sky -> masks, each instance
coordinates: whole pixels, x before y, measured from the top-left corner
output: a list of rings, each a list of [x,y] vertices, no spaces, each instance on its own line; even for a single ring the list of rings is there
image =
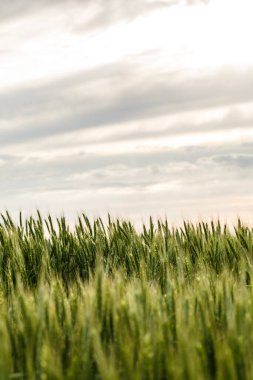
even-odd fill
[[[43,213],[63,214],[73,221],[83,211],[90,217],[105,216],[108,212],[117,217],[130,219],[138,223],[151,215],[157,218],[167,217],[172,224],[180,223],[184,219],[196,221],[217,218],[230,222],[240,217],[247,223],[253,223],[253,53],[252,46],[253,25],[252,21],[253,5],[252,0],[127,0],[14,0],[0,3],[0,180],[1,211],[32,213],[38,208]]]

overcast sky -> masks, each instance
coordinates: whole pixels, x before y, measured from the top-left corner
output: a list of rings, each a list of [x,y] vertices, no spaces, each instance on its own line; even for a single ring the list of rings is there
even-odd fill
[[[233,220],[239,215],[247,222],[253,222],[253,54],[252,46],[253,26],[252,20],[253,8],[252,0],[211,0],[207,1],[147,0],[13,0],[0,3],[0,181],[1,211],[8,209],[14,214],[22,210],[27,214],[39,208],[43,213],[65,214],[71,221],[84,210],[89,216],[104,216],[108,212],[115,216],[131,218],[138,223],[150,214],[156,217],[167,216],[171,223],[179,223],[184,219],[208,219],[212,217]]]

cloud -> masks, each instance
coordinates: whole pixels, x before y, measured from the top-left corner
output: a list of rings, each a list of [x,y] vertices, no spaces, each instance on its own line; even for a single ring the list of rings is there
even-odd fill
[[[170,220],[175,221],[181,214],[192,217],[194,213],[201,209],[205,216],[215,214],[219,206],[223,210],[230,210],[247,211],[251,206],[248,191],[253,185],[253,170],[252,159],[253,143],[243,143],[236,141],[233,145],[229,144],[210,145],[185,147],[166,151],[128,154],[100,155],[73,154],[66,149],[65,155],[61,157],[56,154],[46,156],[42,158],[36,157],[26,157],[26,145],[18,156],[14,149],[9,148],[9,155],[0,155],[0,160],[5,161],[5,165],[0,167],[0,173],[4,180],[0,184],[0,191],[2,195],[2,208],[31,210],[31,207],[38,207],[46,212],[49,211],[58,212],[62,210],[73,219],[75,211],[83,210],[89,212],[91,216],[97,215],[102,216],[109,211],[117,215],[121,215],[125,217],[133,217],[137,220],[146,212],[154,215],[168,213]]]
[[[102,0],[91,1],[93,0],[36,0],[32,2],[27,0],[14,0],[11,2],[2,2],[0,8],[0,18],[3,20],[8,20],[12,18],[22,17],[26,15],[33,14],[45,9],[58,7],[62,9],[67,6],[70,10],[76,7],[80,8],[80,5],[84,9],[92,6],[95,11],[89,26],[92,27],[104,25],[116,19],[136,17],[139,14],[150,8],[156,7],[167,6],[177,3],[177,1],[169,0],[155,2],[146,0],[132,0],[127,3],[122,0],[111,0],[106,2],[106,6]],[[103,15],[104,20],[101,19]]]
[[[186,3],[191,6],[194,5],[199,4],[197,3],[202,3],[207,4],[211,1],[209,0],[186,0]]]
[[[79,191],[84,190],[89,192],[96,191],[102,192],[107,189],[113,189],[112,194],[123,189],[135,192],[156,191],[159,187],[170,191],[182,190],[189,186],[194,187],[197,192],[209,187],[211,192],[221,191],[221,194],[225,194],[222,188],[233,182],[236,189],[243,182],[252,183],[253,165],[252,142],[251,146],[238,142],[232,146],[227,144],[211,146],[207,145],[200,147],[192,147],[187,149],[183,147],[165,152],[151,152],[109,156],[105,155],[97,156],[66,153],[65,157],[54,156],[43,159],[33,157],[29,158],[22,156],[1,156],[0,160],[6,161],[7,167],[2,169],[5,179],[0,185],[0,190],[4,193],[11,189],[15,193],[24,193],[33,189],[35,192],[64,190],[69,191]],[[243,177],[237,185],[238,178],[242,175],[242,169],[244,169]],[[247,187],[242,187],[242,192]],[[173,193],[175,197],[178,195]]]
[[[26,0],[13,0],[10,2],[2,2],[0,6],[0,19],[3,21],[7,21],[14,18],[23,17],[40,12],[43,10],[58,7],[58,10],[65,9],[69,9],[72,13],[75,8],[80,11],[80,7],[85,14],[85,10],[91,8],[93,12],[92,17],[84,23],[80,22],[80,17],[75,29],[80,31],[84,30],[101,28],[119,20],[131,20],[152,10],[170,6],[185,2],[186,4],[191,5],[198,3],[206,3],[206,0],[187,0],[183,1],[177,0],[128,0],[127,2],[123,0],[111,0],[104,2],[104,0],[36,0],[32,1]]]
[[[109,125],[119,125],[123,123],[154,118],[164,115],[173,115],[177,113],[196,111],[218,107],[230,107],[253,101],[253,68],[245,71],[233,70],[222,70],[204,75],[193,72],[183,76],[181,72],[166,72],[151,76],[142,72],[138,65],[119,62],[114,64],[101,67],[64,78],[6,92],[0,93],[0,113],[2,121],[6,121],[6,127],[0,131],[0,145],[3,145],[80,130]],[[239,112],[225,115],[223,119],[194,125],[191,121],[172,126],[170,132],[175,133],[177,129],[183,131],[198,131],[202,126],[206,126],[207,130],[223,128],[228,129],[240,126],[252,127],[252,116],[243,116]]]
[[[253,172],[253,154],[229,154],[227,155],[222,155],[213,157],[213,162],[218,163],[231,167],[236,167],[244,169],[251,169]]]
[[[157,21],[162,13],[164,26],[170,13],[177,15],[177,7],[167,13],[162,10],[177,4],[193,5],[205,1],[181,0],[129,0],[94,0],[15,0],[0,4],[1,62],[4,84],[0,93],[0,175],[1,207],[28,209],[35,206],[56,212],[63,208],[65,212],[76,210],[88,209],[93,215],[96,210],[100,214],[109,211],[129,216],[130,212],[135,214],[165,212],[178,216],[182,210],[198,210],[200,206],[215,210],[222,205],[228,210],[237,203],[237,210],[248,209],[253,204],[247,190],[253,187],[252,129],[253,125],[253,68],[249,67],[244,70],[229,68],[192,71],[171,71],[170,62],[191,59],[191,52],[181,51],[179,46],[185,46],[185,30],[178,36],[180,27],[171,27],[172,33],[165,33],[162,24],[160,32],[154,36],[158,44],[143,46],[146,36],[145,31],[136,47],[110,57],[112,63],[102,65],[99,56],[107,53],[107,47],[101,55],[100,48],[104,44],[103,37],[108,42],[116,29],[102,30],[119,22],[124,27],[129,25],[134,35],[136,23],[128,23],[139,17],[158,10],[150,22]],[[223,135],[220,140],[207,140],[211,136],[220,136],[221,131]],[[81,67],[87,67],[84,71],[68,74]],[[22,74],[14,75],[17,71],[16,62]],[[93,51],[93,43],[97,43],[97,52]],[[167,43],[176,46],[167,50]],[[113,46],[115,50],[119,43],[115,40]],[[20,86],[20,76],[26,85]],[[170,61],[170,51],[175,53]],[[208,138],[198,141],[206,134]],[[164,34],[164,43],[159,43]],[[74,60],[67,62],[69,55]],[[124,33],[129,37],[127,28]],[[167,41],[167,35],[173,39]],[[99,41],[94,36],[102,37]]]

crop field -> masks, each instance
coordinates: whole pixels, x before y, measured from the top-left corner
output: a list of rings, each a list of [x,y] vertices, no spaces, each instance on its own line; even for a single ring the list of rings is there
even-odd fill
[[[3,215],[0,225],[0,379],[44,379],[159,380],[172,379],[176,380],[253,379],[253,292],[252,288],[253,230],[239,222],[232,230],[218,222],[193,224],[184,222],[183,228],[168,228],[168,221],[156,221],[152,220],[139,231],[128,221],[114,220],[109,217],[107,222],[98,219],[91,221],[83,214],[77,220],[74,229],[70,229],[65,218],[54,219],[49,216],[43,219],[38,211],[38,216],[13,222],[8,212]]]

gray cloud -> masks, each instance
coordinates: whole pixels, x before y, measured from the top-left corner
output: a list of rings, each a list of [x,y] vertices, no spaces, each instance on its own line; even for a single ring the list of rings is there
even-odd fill
[[[109,0],[105,2],[104,0],[36,0],[32,1],[26,0],[14,0],[10,2],[1,2],[0,7],[0,20],[7,21],[13,18],[21,18],[38,13],[42,10],[57,8],[59,12],[64,7],[70,11],[72,15],[75,8],[79,14],[78,21],[72,20],[72,29],[81,32],[88,29],[95,29],[107,26],[119,20],[131,20],[139,16],[158,8],[171,6],[179,3],[181,0],[129,0],[126,2],[122,0]],[[85,11],[93,5],[93,14],[89,20],[84,19],[83,21],[80,21],[80,6],[83,11],[85,16]],[[190,3],[189,0],[185,3]]]
[[[0,192],[8,192],[9,188],[15,193],[30,191],[52,191],[57,189],[70,190],[102,190],[107,188],[122,189],[130,188],[134,191],[145,191],[155,184],[176,184],[183,189],[188,186],[194,186],[200,191],[205,186],[210,186],[210,191],[214,191],[232,181],[236,181],[243,176],[242,180],[251,183],[253,176],[253,156],[252,151],[253,145],[237,143],[232,146],[225,144],[210,146],[182,148],[165,152],[133,153],[127,155],[99,156],[80,154],[42,159],[32,157],[25,160],[22,156],[1,155],[0,159],[5,162],[6,167],[0,165],[0,173],[6,179],[0,183]],[[242,168],[248,173],[245,177],[245,171],[242,176]]]
[[[122,129],[117,131],[111,136],[103,137],[103,141],[118,141],[124,139],[130,140],[133,139],[139,139],[157,137],[157,136],[164,137],[174,135],[182,135],[186,134],[207,132],[226,131],[231,131],[235,129],[241,129],[253,128],[253,116],[246,116],[239,112],[233,110],[233,108],[223,116],[217,119],[217,118],[212,119],[212,117],[207,121],[195,122],[185,120],[185,121],[176,122],[170,123],[167,127],[165,121],[165,127],[159,130],[159,132],[155,129],[144,131],[140,128],[134,130],[130,130],[126,128],[122,134]],[[99,135],[97,138],[99,139]]]
[[[0,115],[2,120],[7,120],[10,125],[22,117],[28,117],[28,124],[16,129],[12,127],[12,131],[6,130],[0,131],[0,145],[8,144],[70,131],[112,124],[119,124],[123,122],[172,114],[184,111],[198,110],[220,106],[230,106],[253,100],[253,68],[247,71],[223,70],[203,76],[183,77],[177,72],[169,72],[150,77],[141,74],[139,67],[131,64],[118,63],[83,72],[77,75],[30,87],[0,94]],[[223,120],[210,123],[206,125],[207,129],[224,127],[228,129],[240,126],[252,126],[252,118],[246,118],[239,114],[228,114]],[[190,123],[173,127],[175,133],[176,127],[182,131],[186,128],[188,132],[198,130],[201,126],[195,126]]]
[[[60,5],[64,5],[68,4],[73,6],[73,5],[82,3],[85,5],[90,1],[88,0],[51,0],[35,0],[31,1],[27,0],[14,0],[10,2],[1,2],[0,9],[0,19],[9,21],[12,17],[13,18],[21,17],[25,15],[26,16],[30,13],[35,12],[44,8]]]
[[[0,6],[0,20],[7,21],[12,18],[25,17],[30,14],[34,14],[44,9],[59,7],[60,8],[68,6],[71,13],[77,6],[82,8],[84,13],[86,8],[92,6],[96,9],[91,19],[87,20],[83,22],[79,20],[76,24],[73,22],[74,27],[72,27],[73,30],[81,32],[90,29],[94,29],[101,28],[123,19],[130,20],[158,8],[167,7],[183,2],[188,5],[192,5],[200,2],[205,3],[208,1],[202,0],[187,0],[183,1],[177,0],[128,0],[127,2],[123,0],[107,0],[106,3],[102,0],[35,0],[31,1],[27,0],[13,0],[10,2],[2,2]]]
[[[231,155],[226,155],[214,156],[213,158],[213,162],[232,167],[235,166],[241,168],[247,169],[249,168],[253,170],[253,154],[229,154]]]
[[[239,214],[250,209],[249,189],[253,187],[253,169],[252,160],[253,142],[243,144],[239,141],[232,145],[224,143],[216,145],[194,146],[164,152],[153,152],[124,154],[109,156],[102,156],[79,154],[67,154],[63,157],[54,156],[41,159],[32,157],[27,159],[22,154],[18,156],[13,154],[0,155],[0,160],[4,161],[4,165],[0,167],[0,176],[5,180],[0,182],[0,192],[2,196],[2,207],[17,211],[20,207],[28,211],[33,207],[38,207],[46,212],[50,210],[56,212],[62,210],[73,218],[74,210],[84,210],[92,216],[110,212],[124,217],[133,216],[138,220],[146,209],[147,214],[168,213],[169,218],[174,221],[179,218],[181,212],[192,217],[194,210],[202,210],[205,216],[215,214],[219,207],[228,212],[235,209],[235,203],[238,202],[237,210]]]

